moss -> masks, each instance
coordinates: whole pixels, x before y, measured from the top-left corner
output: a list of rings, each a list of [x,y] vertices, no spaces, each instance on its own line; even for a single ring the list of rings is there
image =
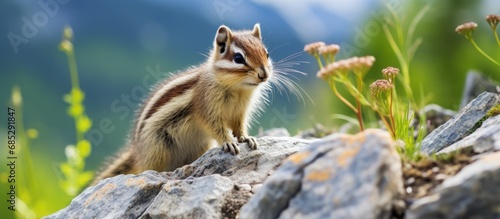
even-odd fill
[[[489,117],[493,117],[500,114],[500,103],[494,106],[488,111],[486,115],[487,115],[488,119]]]
[[[467,134],[468,135],[474,132],[479,128],[481,127],[483,122],[488,119],[488,118],[493,117],[500,114],[500,103],[496,105],[489,109],[485,116],[481,119],[471,128]]]
[[[470,148],[464,148],[450,153],[440,154],[433,154],[431,159],[442,164],[459,163],[464,161],[468,162],[473,155],[475,155],[474,151],[473,151],[472,147]]]

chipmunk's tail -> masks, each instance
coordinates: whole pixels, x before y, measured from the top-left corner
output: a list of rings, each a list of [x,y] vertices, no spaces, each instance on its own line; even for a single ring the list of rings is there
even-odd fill
[[[127,147],[118,153],[114,156],[109,158],[103,166],[100,171],[97,172],[93,182],[90,186],[96,185],[100,180],[122,174],[129,174],[133,173],[134,158],[131,148]]]

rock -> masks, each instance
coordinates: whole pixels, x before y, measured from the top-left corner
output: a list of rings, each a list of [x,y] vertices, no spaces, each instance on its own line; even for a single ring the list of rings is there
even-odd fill
[[[460,108],[461,109],[467,105],[471,101],[477,97],[477,96],[486,91],[488,92],[500,94],[500,84],[484,76],[478,72],[474,71],[468,71],[464,90],[461,101]]]
[[[262,189],[263,184],[257,184],[253,186],[252,189],[252,193],[255,194],[261,187]]]
[[[252,187],[248,184],[243,184],[239,185],[240,189],[244,191],[251,191],[252,189]]]
[[[122,175],[101,181],[96,186],[85,189],[81,194],[74,198],[69,206],[62,210],[45,218],[48,219],[86,218],[138,218],[148,207],[163,187],[165,180],[161,175],[156,172],[151,171],[147,171],[140,175]]]
[[[447,179],[430,195],[417,200],[410,207],[405,218],[409,219],[426,218],[426,219],[441,218],[500,218],[500,213],[499,208],[500,204],[500,152],[495,152],[484,156],[475,162],[465,167],[456,175]]]
[[[452,118],[457,114],[456,112],[448,109],[446,109],[436,104],[430,104],[425,106],[421,111],[425,114],[427,132],[425,133],[430,133],[438,127],[444,124]],[[416,133],[418,136],[419,114],[415,114],[415,117],[411,125],[414,129]]]
[[[228,178],[216,174],[214,175],[206,176],[195,178],[190,178],[183,180],[170,180],[165,183],[160,191],[156,196],[153,201],[140,217],[141,218],[221,218],[224,216],[234,218],[242,204],[246,202],[250,196],[249,192],[242,191],[235,188],[235,184]],[[234,197],[240,197],[240,205],[235,207],[231,205],[225,206],[226,203],[232,203],[237,202]],[[226,207],[225,211],[221,210]]]
[[[426,154],[431,154],[440,150],[452,144],[465,137],[472,132],[478,122],[484,118],[488,110],[493,106],[499,103],[500,99],[499,95],[497,94],[485,92],[471,102],[465,107],[454,117],[443,125],[440,126],[428,135],[422,142],[421,151]]]
[[[240,208],[251,197],[251,186],[260,184],[279,167],[284,159],[308,145],[311,141],[287,137],[264,137],[258,139],[259,146],[258,150],[249,150],[246,144],[240,144],[240,154],[236,156],[223,152],[220,147],[211,149],[193,163],[177,169],[173,172],[159,173],[150,170],[138,175],[122,175],[100,181],[97,185],[86,189],[72,201],[68,207],[45,218],[173,218],[235,218]]]
[[[244,184],[248,184],[252,185],[261,183],[279,167],[284,159],[300,150],[312,141],[302,139],[286,137],[263,137],[258,139],[259,146],[257,150],[250,150],[246,144],[240,145],[240,154],[234,156],[221,150],[221,148],[215,148],[208,151],[202,156],[190,164],[177,169],[173,172],[166,173],[171,177],[179,179],[185,179],[189,177],[196,177],[205,176],[213,174],[218,174],[230,178],[236,185]]]
[[[438,154],[454,152],[460,150],[466,150],[472,148],[475,153],[483,153],[489,151],[496,151],[500,150],[500,115],[486,119],[482,124],[476,131],[463,139],[449,146],[438,152]]]
[[[392,203],[399,199],[403,192],[403,187],[400,158],[395,149],[395,144],[387,132],[379,130],[367,130],[354,136],[343,134],[334,134],[313,143],[304,150],[289,157],[281,167],[271,176],[266,180],[264,184],[240,211],[240,218],[250,219],[257,218],[391,218]]]

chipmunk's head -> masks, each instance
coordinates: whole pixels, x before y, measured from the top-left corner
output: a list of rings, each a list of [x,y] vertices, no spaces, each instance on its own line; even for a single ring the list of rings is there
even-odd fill
[[[262,41],[260,27],[257,23],[251,31],[232,31],[224,25],[219,27],[216,34],[214,42],[214,48],[211,55],[214,71],[217,79],[219,83],[230,86],[234,86],[248,88],[253,88],[268,80],[272,73],[272,62],[269,57],[267,50]]]

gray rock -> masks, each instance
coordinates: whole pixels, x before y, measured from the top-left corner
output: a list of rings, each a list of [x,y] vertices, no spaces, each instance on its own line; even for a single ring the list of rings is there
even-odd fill
[[[460,150],[465,150],[471,147],[475,153],[482,153],[488,151],[496,151],[500,150],[500,116],[495,116],[484,121],[481,126],[473,133],[461,140],[449,146],[438,152],[438,154],[454,152]]]
[[[430,195],[422,198],[414,202],[407,212],[406,218],[411,219],[427,218],[425,219],[444,218],[500,218],[500,152],[495,152],[484,156],[473,163],[465,167],[456,175],[446,180]]]
[[[500,84],[484,76],[478,72],[474,71],[469,71],[467,74],[464,90],[461,101],[460,108],[461,109],[467,105],[471,101],[477,97],[477,96],[486,91],[488,92],[500,94]]]
[[[367,130],[354,136],[343,134],[334,134],[322,140],[314,142],[304,150],[289,157],[276,173],[269,177],[264,184],[240,211],[240,218],[248,219],[253,218],[367,218],[390,218],[392,203],[400,197],[403,192],[400,158],[395,149],[395,145],[389,134],[380,130]]]
[[[240,144],[240,154],[236,156],[223,152],[220,147],[209,150],[202,156],[191,164],[179,168],[173,172],[159,173],[150,170],[138,175],[123,175],[103,180],[95,186],[86,189],[72,201],[70,206],[46,218],[170,218],[235,218],[240,208],[251,197],[251,186],[260,184],[279,167],[285,158],[307,146],[311,142],[303,139],[285,137],[265,137],[258,139],[259,146],[258,150],[249,150],[246,144]]]
[[[95,186],[85,189],[80,195],[73,199],[69,206],[62,210],[45,218],[48,219],[87,218],[138,218],[145,211],[162,188],[165,180],[161,175],[153,171],[147,171],[140,175],[122,175],[108,179],[103,180]]]
[[[224,216],[222,210],[226,202],[232,199],[233,194],[239,195],[243,197],[245,202],[250,196],[249,192],[240,191],[236,189],[234,184],[229,178],[218,175],[211,175],[197,178],[190,178],[183,180],[168,180],[163,186],[160,192],[156,196],[154,200],[144,212],[140,218],[144,219],[155,218],[183,218],[187,219],[194,218],[221,218]],[[235,215],[237,211],[234,212],[226,216]]]
[[[427,129],[426,133],[430,133],[433,131],[438,127],[444,124],[452,118],[457,114],[457,112],[444,108],[436,104],[430,104],[425,106],[422,110],[425,115],[426,123],[426,129]],[[411,125],[414,129],[416,133],[415,132],[415,137],[417,137],[418,133],[418,128],[420,117],[419,119],[419,114],[415,114],[415,117]]]
[[[487,111],[493,106],[500,102],[500,98],[498,94],[485,92],[471,102],[454,117],[443,125],[440,126],[428,135],[422,142],[421,151],[426,154],[431,154],[440,150],[452,144],[465,137],[472,132],[478,122],[485,117]]]
[[[210,150],[191,164],[182,167],[177,169],[173,172],[167,173],[171,177],[179,179],[184,179],[190,177],[197,177],[215,174],[219,174],[229,178],[236,184],[249,184],[251,185],[261,183],[279,167],[284,159],[302,149],[312,141],[302,139],[286,137],[263,137],[258,139],[259,146],[257,150],[250,150],[246,144],[240,145],[240,154],[234,156],[221,150],[221,148],[217,148]]]

